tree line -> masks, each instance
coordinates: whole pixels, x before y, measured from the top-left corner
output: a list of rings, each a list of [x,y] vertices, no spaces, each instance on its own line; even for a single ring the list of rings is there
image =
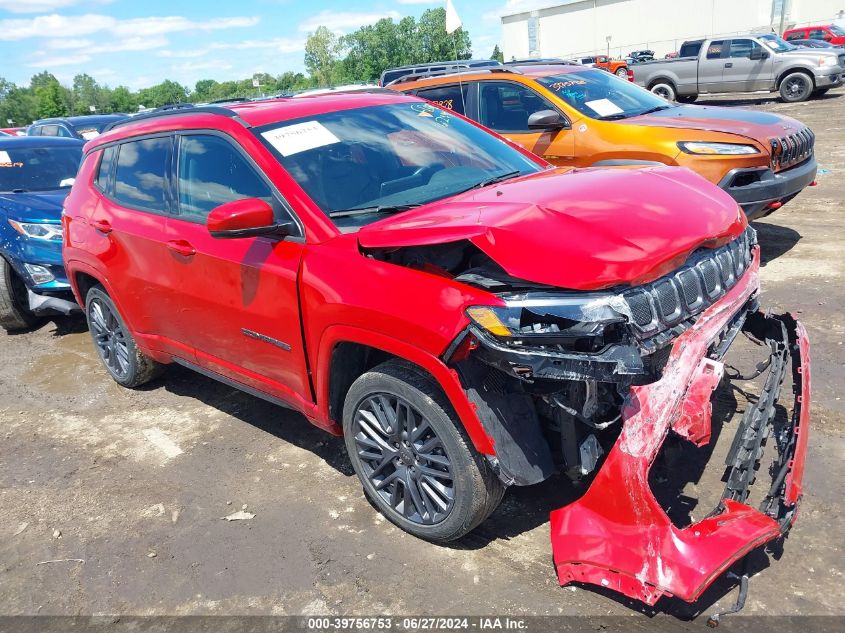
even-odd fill
[[[0,77],[0,127],[27,125],[35,119],[95,113],[128,112],[188,101],[196,103],[290,93],[317,87],[376,81],[385,68],[450,59],[468,59],[471,54],[471,42],[468,32],[462,28],[448,35],[445,30],[445,8],[427,9],[418,20],[410,16],[396,21],[389,17],[340,37],[322,25],[308,36],[305,46],[305,66],[308,74],[289,71],[276,76],[262,72],[245,79],[232,81],[200,80],[192,88],[168,79],[156,85],[134,91],[122,85],[113,88],[99,83],[88,74],[76,74],[70,86],[62,85],[54,75],[46,71],[33,75],[28,86],[18,86]],[[497,45],[491,57],[502,59]]]

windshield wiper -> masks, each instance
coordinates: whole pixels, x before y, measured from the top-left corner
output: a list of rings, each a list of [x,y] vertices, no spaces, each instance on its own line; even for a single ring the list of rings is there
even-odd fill
[[[640,116],[649,114],[653,113],[674,107],[670,105],[659,105],[641,112],[632,116]]]
[[[461,193],[472,190],[477,189],[508,180],[521,175],[521,170],[516,170],[514,171],[508,172],[488,178],[465,189],[460,192]]]
[[[356,207],[335,211],[328,214],[332,218],[377,213],[397,213],[421,206],[421,204],[416,203],[414,204],[388,205],[375,205],[360,207]]]

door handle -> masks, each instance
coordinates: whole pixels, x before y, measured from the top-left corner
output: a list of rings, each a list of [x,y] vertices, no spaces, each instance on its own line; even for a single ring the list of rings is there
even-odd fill
[[[728,62],[730,63],[725,63],[724,67],[727,68],[731,68],[733,67],[733,63],[732,63]]]
[[[167,248],[180,255],[187,257],[193,256],[196,252],[196,249],[188,242],[184,240],[167,241]]]
[[[104,234],[108,234],[112,232],[112,228],[110,224],[107,220],[92,220],[92,226],[98,231]]]

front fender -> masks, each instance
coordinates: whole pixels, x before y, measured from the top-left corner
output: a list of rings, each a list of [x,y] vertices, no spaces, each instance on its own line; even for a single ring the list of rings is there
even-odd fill
[[[330,421],[329,406],[329,381],[332,352],[339,343],[354,343],[364,345],[378,349],[413,363],[428,372],[437,382],[450,402],[462,423],[475,447],[481,454],[496,455],[494,444],[481,423],[474,407],[470,402],[456,372],[447,366],[438,358],[413,345],[378,332],[356,327],[343,325],[335,325],[326,329],[321,337],[317,355],[318,367],[316,374],[315,385],[318,401],[318,415],[325,421]]]

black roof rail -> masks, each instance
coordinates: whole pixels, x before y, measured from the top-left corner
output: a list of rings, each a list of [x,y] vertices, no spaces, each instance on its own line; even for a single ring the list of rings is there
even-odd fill
[[[553,65],[581,65],[573,60],[561,59],[549,59],[545,60],[539,59],[537,60],[527,60],[521,61],[517,60],[503,63],[504,65],[509,67],[518,66],[530,66]]]
[[[252,127],[239,116],[237,112],[225,107],[212,105],[202,106],[198,106],[188,103],[179,103],[162,106],[151,111],[141,113],[124,120],[116,121],[107,125],[103,130],[103,134],[119,127],[139,121],[148,120],[170,116],[186,114],[213,114],[227,117],[235,120],[246,128]]]
[[[472,75],[482,73],[495,73],[524,74],[514,68],[502,67],[487,67],[450,69],[405,75],[396,80],[386,85],[391,86],[434,77]]]

